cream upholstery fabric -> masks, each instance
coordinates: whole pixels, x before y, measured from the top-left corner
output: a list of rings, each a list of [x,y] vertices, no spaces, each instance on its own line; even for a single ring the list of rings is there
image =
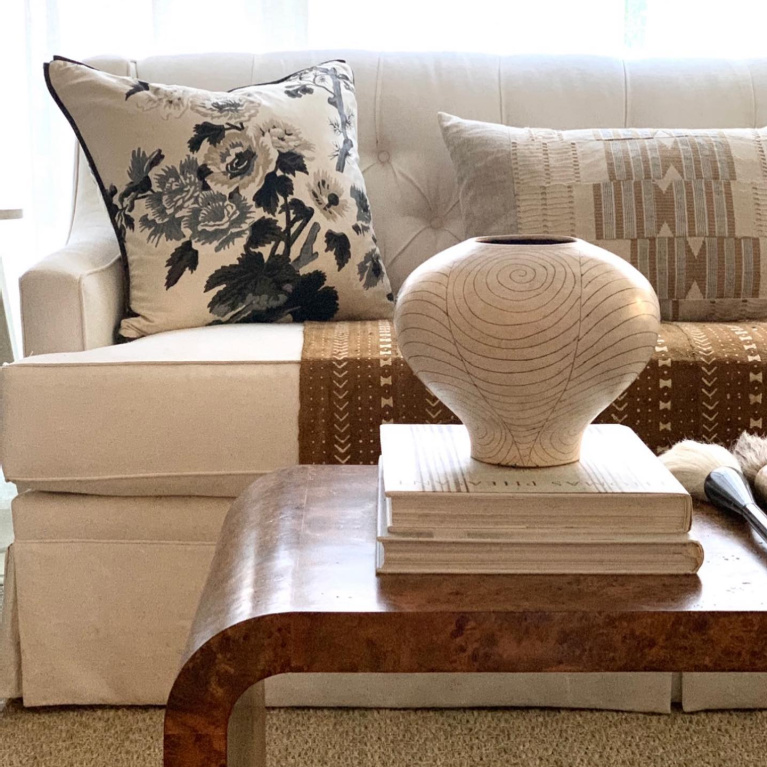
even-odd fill
[[[123,297],[123,268],[113,233],[100,226],[88,237],[72,241],[63,249],[47,257],[34,268],[23,275],[20,282],[24,348],[26,354],[40,354],[53,351],[68,352],[109,345],[114,342],[114,335],[122,313]]]
[[[123,312],[124,294],[124,270],[120,259],[119,248],[97,187],[83,154],[77,146],[75,165],[75,196],[71,228],[67,246],[45,258],[22,277],[20,287],[24,350],[26,355],[83,350],[112,344]],[[90,63],[114,74],[127,75],[131,68],[130,61],[113,57],[99,57]]]
[[[18,607],[16,597],[14,547],[12,544],[5,552],[3,612],[0,618],[0,697],[9,698],[19,697],[23,695],[21,680],[22,672],[20,638],[18,623]]]
[[[767,709],[767,673],[684,673],[682,684],[682,705],[684,710],[690,712],[714,709]]]
[[[22,487],[64,492],[81,492],[115,495],[180,495],[236,496],[258,475],[297,462],[298,377],[303,333],[301,324],[222,326],[166,332],[125,344],[76,353],[33,356],[3,369],[4,406],[3,465],[6,475]]]
[[[224,511],[224,501],[192,497],[191,492],[232,493],[251,475],[294,461],[297,391],[300,339],[294,338],[287,349],[258,351],[257,328],[221,328],[243,333],[235,354],[233,337],[211,358],[215,344],[187,335],[174,356],[167,347],[170,334],[84,355],[51,354],[107,346],[120,316],[122,281],[115,244],[93,180],[81,164],[70,247],[29,271],[22,283],[26,351],[47,356],[18,363],[5,373],[7,426],[3,441],[4,461],[12,477],[79,492],[185,492],[181,499],[32,493],[13,509],[24,538],[14,545],[17,610],[6,611],[0,631],[0,655],[13,653],[20,636],[11,623],[18,616],[22,638],[22,684],[26,702],[163,702],[213,547],[186,534]],[[759,127],[767,124],[767,60],[625,61],[609,58],[308,51],[265,55],[239,54],[154,57],[135,62],[108,57],[90,62],[112,73],[217,90],[274,79],[310,64],[336,57],[347,59],[355,71],[359,109],[360,158],[384,260],[395,291],[415,265],[464,238],[453,168],[439,133],[438,109],[482,121],[567,129],[599,127]],[[440,679],[428,690],[415,678],[398,698],[420,706],[451,700],[529,704],[617,706],[615,679],[549,675],[503,680],[503,684],[472,688],[473,681]],[[668,706],[670,674],[625,677],[620,694],[626,706],[659,711]],[[384,679],[372,694],[357,687],[355,698],[339,687],[327,693],[329,702],[388,703],[395,689]],[[315,690],[321,679],[302,689],[274,687],[272,702],[322,701]],[[741,683],[730,676],[699,687],[698,708],[721,703],[723,686]],[[0,696],[18,691],[18,663],[13,673],[0,672]],[[83,525],[94,531],[103,523],[105,532],[99,540],[82,539]],[[734,697],[759,701],[746,680]],[[260,393],[264,403],[241,402],[245,391]],[[139,654],[146,649],[153,660],[142,668]],[[240,412],[258,420],[244,424]],[[222,365],[228,353],[236,363]]]
[[[23,640],[21,677],[26,705],[68,703],[96,703],[159,704],[167,698],[215,546],[215,540],[231,499],[217,498],[110,498],[29,492],[21,495],[12,503],[16,539],[12,547],[16,578],[18,629]]]
[[[665,713],[671,709],[671,675],[663,673],[561,673],[539,674],[530,673],[424,674],[285,674],[266,681],[266,704],[272,706],[390,707],[395,708],[543,707],[589,708]]]

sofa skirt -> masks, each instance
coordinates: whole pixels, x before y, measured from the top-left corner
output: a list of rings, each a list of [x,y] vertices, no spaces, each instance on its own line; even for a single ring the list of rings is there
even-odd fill
[[[7,552],[5,605],[0,622],[0,697],[21,697],[27,706],[75,704],[165,704],[214,550],[217,533],[232,499],[179,497],[105,497],[26,492],[13,501],[15,541]],[[674,675],[667,673],[635,673],[585,674],[553,673],[545,674],[285,674],[266,681],[267,706],[428,707],[538,706],[669,712],[674,694]],[[684,674],[680,691],[685,709],[767,707],[767,675],[729,674]]]

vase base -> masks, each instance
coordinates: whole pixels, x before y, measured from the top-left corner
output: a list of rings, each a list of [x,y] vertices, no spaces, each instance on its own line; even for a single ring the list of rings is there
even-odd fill
[[[553,460],[530,459],[526,460],[522,459],[511,461],[498,459],[492,456],[486,456],[472,451],[471,456],[473,459],[486,464],[510,468],[548,468],[576,463],[580,460],[580,448],[575,454],[562,459]]]

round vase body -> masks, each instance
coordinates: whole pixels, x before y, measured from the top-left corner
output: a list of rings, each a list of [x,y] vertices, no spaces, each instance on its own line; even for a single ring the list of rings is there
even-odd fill
[[[473,238],[434,256],[409,275],[398,295],[394,321],[401,352],[417,376],[468,427],[474,459],[494,464],[527,467],[553,466],[578,461],[583,433],[592,420],[634,381],[653,353],[660,325],[658,298],[646,278],[622,258],[582,240],[567,237],[505,236]]]

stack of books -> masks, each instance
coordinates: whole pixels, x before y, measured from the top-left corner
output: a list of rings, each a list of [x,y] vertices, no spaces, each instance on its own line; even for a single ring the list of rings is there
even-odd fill
[[[509,468],[482,463],[471,459],[468,431],[461,425],[382,425],[381,430],[382,453],[379,468],[377,571],[381,573],[539,573],[681,574],[697,572],[703,560],[703,547],[689,536],[693,504],[690,495],[631,429],[618,425],[592,425],[585,431],[580,462],[551,468]]]

